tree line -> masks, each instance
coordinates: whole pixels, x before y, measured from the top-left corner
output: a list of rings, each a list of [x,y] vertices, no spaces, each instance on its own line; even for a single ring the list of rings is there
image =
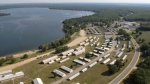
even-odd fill
[[[132,75],[131,73],[128,79],[129,82],[135,84],[146,84],[150,83],[150,45],[145,43],[140,47],[143,54],[141,55],[146,58],[145,59],[145,60],[138,65],[138,69],[132,72]]]
[[[41,51],[42,52],[46,52],[44,51],[48,50],[59,47],[65,44],[71,40],[71,38],[69,34],[66,34],[65,37],[64,37],[59,40],[54,41],[48,44],[41,45],[38,47]]]
[[[11,64],[15,63],[17,59],[12,56],[8,56],[5,58],[1,58],[0,61],[0,66],[2,66],[4,64]]]
[[[10,15],[10,13],[0,13],[0,16],[5,16]]]
[[[123,38],[127,39],[125,40],[130,40],[131,38],[130,34],[128,33],[124,30],[123,29],[119,29],[118,34],[119,35],[123,35]],[[116,39],[118,39],[117,37]],[[121,38],[121,37],[120,36],[120,38]]]

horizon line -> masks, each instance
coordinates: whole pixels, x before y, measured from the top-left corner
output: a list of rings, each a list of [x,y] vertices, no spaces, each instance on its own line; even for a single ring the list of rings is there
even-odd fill
[[[83,3],[81,4],[86,3],[84,4],[88,3],[89,5],[89,3],[94,4],[150,4],[150,3],[145,3],[147,2],[143,3],[135,3],[131,2],[133,3],[125,2],[23,2],[19,3],[15,2],[17,3],[0,3],[1,4],[5,5],[6,4],[79,4]]]

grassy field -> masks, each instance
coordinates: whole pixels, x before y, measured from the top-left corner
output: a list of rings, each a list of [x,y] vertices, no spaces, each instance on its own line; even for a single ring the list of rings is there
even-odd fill
[[[150,31],[142,31],[142,35],[141,35],[137,38],[136,39],[136,34],[132,34],[132,35],[138,43],[139,45],[143,45],[141,44],[143,43],[139,42],[139,38],[144,39],[145,39],[145,43],[149,43],[150,41],[149,37]],[[120,84],[128,84],[128,82],[127,78],[129,78],[129,74]],[[139,57],[141,58],[139,59],[137,65],[142,62],[143,62],[144,58],[143,57]],[[130,74],[135,70],[136,69],[132,70]],[[135,32],[134,30],[133,32]],[[142,53],[142,52],[141,51],[141,53]],[[149,82],[149,84],[150,84],[150,83]]]
[[[82,73],[77,77],[71,81],[62,82],[61,84],[73,84],[79,82],[81,84],[107,84],[119,74],[125,69],[130,62],[133,56],[134,52],[134,49],[133,51],[129,53],[127,52],[125,52],[119,59],[118,57],[117,60],[120,60],[122,56],[124,56],[126,54],[128,55],[127,59],[127,63],[125,59],[123,62],[124,64],[125,62],[125,66],[122,67],[120,71],[113,75],[109,75],[108,71],[107,73],[108,69],[108,66],[101,64],[101,62],[97,63],[96,65],[91,68],[88,68],[88,70],[86,72]],[[115,50],[111,53],[109,54],[111,54],[110,58],[112,59],[116,59],[116,58],[112,57],[116,54],[116,50]],[[125,43],[127,41],[122,41],[121,44]]]
[[[85,55],[86,54],[82,54],[78,56],[69,56],[70,60],[67,61],[61,64],[57,62],[56,62],[53,64],[39,64],[41,61],[42,60],[50,57],[54,55],[56,54],[53,54],[53,55],[47,56],[36,60],[14,69],[13,71],[14,73],[19,71],[23,71],[25,73],[25,77],[21,77],[17,79],[13,79],[2,83],[3,84],[17,84],[17,83],[22,81],[23,82],[26,84],[31,84],[31,82],[33,79],[38,77],[41,78],[44,83],[44,84],[48,84],[60,79],[62,77],[54,77],[54,74],[50,73],[55,69],[57,69],[67,74],[66,72],[59,69],[60,67],[60,66],[64,65],[68,67],[71,67],[71,65],[73,66],[72,69],[74,70],[79,67],[82,66],[71,62],[75,59],[79,59],[77,58],[81,56],[84,57]],[[80,82],[82,84],[86,83],[87,84],[97,84],[101,83],[103,84],[107,84],[119,74],[130,62],[134,53],[134,49],[133,51],[129,53],[125,51],[126,52],[124,53],[128,55],[127,59],[128,61],[126,62],[126,60],[122,62],[126,63],[125,64],[126,65],[122,67],[120,71],[115,74],[110,76],[107,71],[108,69],[107,65],[100,64],[100,62],[91,68],[90,68],[85,72],[83,73],[79,76],[71,81],[67,81],[62,83],[63,84],[71,84],[76,82]],[[94,47],[93,45],[91,48],[90,44],[89,46],[86,46],[86,53],[93,51]],[[99,42],[101,43],[99,47],[101,46],[104,41],[103,36],[104,35],[98,35],[96,36],[100,38]],[[113,57],[116,53],[117,50],[114,50],[111,54],[110,58],[112,59],[116,59],[116,58]],[[127,43],[126,41],[121,41],[120,48],[122,44]],[[106,30],[102,28],[99,29],[104,32],[106,31]],[[75,33],[73,37],[74,37],[78,35],[78,33],[76,34]],[[96,58],[94,55],[93,57],[89,59],[93,59]],[[117,60],[120,60],[121,58],[122,57],[118,58],[117,59]],[[78,47],[76,46],[74,47],[73,47],[70,49]],[[33,56],[35,56],[34,54]]]
[[[150,36],[149,38],[150,32],[150,31],[142,31],[142,35],[139,35],[138,39],[137,37],[136,39],[136,34],[132,34],[133,38],[134,37],[140,46],[141,44],[143,43],[139,42],[140,37],[141,39],[145,39],[145,41],[143,42],[148,43],[150,42]]]
[[[45,84],[47,83],[48,84],[55,81],[60,79],[60,77],[53,78],[55,77],[52,76],[54,76],[51,72],[55,69],[59,69],[60,71],[59,67],[60,69],[60,66],[64,65],[68,67],[72,67],[70,66],[73,65],[72,69],[74,70],[75,69],[81,66],[82,65],[77,65],[71,61],[75,60],[73,59],[76,59],[81,56],[85,56],[85,54],[82,54],[78,56],[69,56],[70,60],[61,64],[57,62],[53,64],[38,64],[42,61],[41,60],[51,57],[50,56],[56,55],[54,53],[53,55],[47,56],[43,58],[38,59],[34,61],[19,67],[13,70],[14,73],[19,71],[23,71],[25,73],[25,77],[21,77],[21,78],[8,81],[7,81],[1,84],[14,84],[12,83],[16,84],[21,81],[22,81],[26,84],[31,84],[31,82],[33,79],[38,77],[41,78],[44,83]],[[86,53],[92,51],[93,51],[94,47],[93,45],[93,47],[89,46],[87,46],[86,49]],[[103,36],[99,35],[100,36],[96,36],[100,38],[99,42],[101,43],[104,42]],[[76,46],[74,47],[73,47],[70,49],[78,47]],[[63,72],[67,74],[67,73],[61,70]],[[77,33],[75,36],[78,35]]]

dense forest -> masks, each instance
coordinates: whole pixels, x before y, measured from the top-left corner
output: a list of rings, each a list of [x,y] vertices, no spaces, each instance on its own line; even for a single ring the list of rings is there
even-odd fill
[[[148,22],[142,22],[141,24],[140,22],[140,27],[137,29],[144,31],[150,31],[150,23]]]

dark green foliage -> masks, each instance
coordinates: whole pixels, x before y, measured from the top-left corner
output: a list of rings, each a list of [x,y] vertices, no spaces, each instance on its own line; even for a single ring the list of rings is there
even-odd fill
[[[22,58],[23,59],[25,59],[29,57],[27,54],[24,54]]]
[[[150,23],[148,22],[142,22],[141,24],[140,22],[140,27],[137,29],[145,31],[150,31]]]
[[[114,74],[114,73],[118,72],[118,67],[115,65],[111,65],[110,67],[109,65],[109,70],[108,70],[110,74]]]
[[[10,63],[11,64],[15,63],[16,62],[16,58],[15,58],[12,56],[7,56],[6,58],[6,62]]]
[[[42,52],[43,52],[50,49],[56,48],[63,45],[67,43],[71,40],[71,38],[69,34],[65,34],[67,35],[59,40],[56,40],[56,41],[49,43],[51,44],[40,45],[39,48],[41,51]]]
[[[115,64],[118,68],[121,68],[123,64],[120,60],[117,60]]]
[[[148,50],[149,46],[149,45],[145,43],[143,44],[142,45],[140,48],[142,52],[143,51]]]
[[[4,16],[11,15],[9,13],[0,13],[0,16]]]
[[[57,47],[55,52],[58,53],[68,50],[68,46],[60,46],[62,47]]]
[[[89,58],[88,59],[92,56],[88,53],[86,53],[85,56],[85,58]]]
[[[8,61],[12,59],[14,57],[12,56],[7,56],[5,60]]]
[[[141,32],[140,31],[137,27],[136,32],[137,33]]]
[[[124,35],[122,36],[128,40],[132,39],[131,38],[130,34],[128,34],[125,30],[121,29],[119,29],[118,34],[120,35]]]
[[[11,64],[15,63],[17,59],[16,58],[12,58],[10,61],[10,65]]]
[[[131,74],[130,77],[130,81],[131,79],[133,83],[136,84],[148,84],[150,81],[150,70],[148,69],[138,68],[140,69],[138,69]]]
[[[0,61],[0,66],[1,66],[5,63],[5,59],[3,58],[1,58]]]
[[[109,68],[108,71],[110,74],[114,74],[120,70],[120,69],[123,65],[123,63],[119,60],[117,60],[114,65],[111,65],[107,67]]]
[[[139,32],[139,35],[142,35],[142,32]]]
[[[146,10],[140,11],[139,9],[138,13],[135,13],[131,15],[124,18],[125,20],[130,21],[150,21],[150,11],[148,10],[147,12]],[[144,11],[144,12],[143,13],[143,11]]]
[[[146,57],[144,61],[140,63],[140,65],[137,70],[136,70],[129,76],[129,80],[132,81],[133,84],[148,84],[150,81],[150,46],[149,48],[148,44],[144,43],[141,47],[141,49],[143,52],[144,57]]]

